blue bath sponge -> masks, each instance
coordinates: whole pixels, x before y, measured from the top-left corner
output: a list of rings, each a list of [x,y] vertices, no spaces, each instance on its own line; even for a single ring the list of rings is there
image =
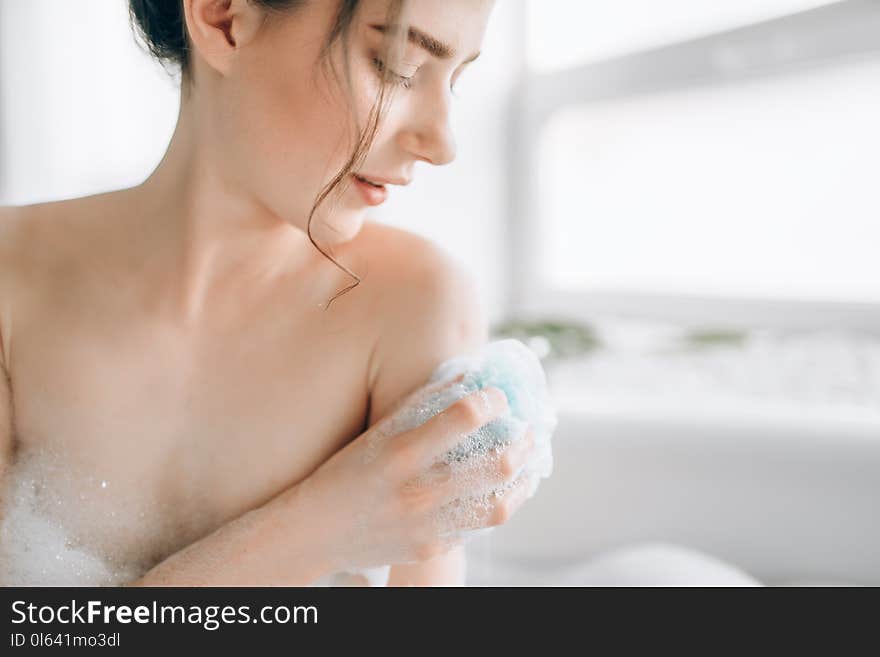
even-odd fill
[[[460,385],[453,388],[453,394],[442,401],[442,408],[434,407],[431,411],[438,412],[456,400],[479,389],[496,386],[505,393],[509,407],[507,415],[494,420],[472,434],[447,456],[448,460],[457,461],[487,450],[499,444],[518,440],[524,435],[526,424],[530,425],[534,435],[537,458],[533,459],[528,469],[535,476],[529,495],[537,488],[537,479],[549,477],[552,472],[551,438],[558,422],[554,407],[547,386],[545,373],[537,356],[519,340],[509,338],[491,342],[471,353],[454,357],[440,364],[431,375],[429,383],[451,380],[460,375],[464,375]]]

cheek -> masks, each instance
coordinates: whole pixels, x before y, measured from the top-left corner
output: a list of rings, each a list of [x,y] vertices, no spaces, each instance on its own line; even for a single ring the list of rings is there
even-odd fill
[[[273,100],[274,124],[271,129],[272,141],[267,145],[289,161],[289,165],[297,169],[301,175],[312,172],[320,177],[338,169],[345,161],[345,155],[351,148],[354,138],[349,109],[343,97],[323,75],[319,75],[314,82],[308,77],[285,82],[279,80],[279,92]]]
[[[349,104],[341,91],[320,72],[294,67],[282,68],[276,65],[257,71],[244,82],[236,96],[237,109],[233,134],[237,135],[235,152],[227,154],[239,162],[254,185],[280,187],[280,193],[297,194],[310,202],[318,192],[346,162],[354,143],[354,131]]]
[[[364,129],[379,90],[379,81],[366,57],[359,57],[353,47],[351,63],[352,95],[332,77],[332,72],[298,63],[310,59],[302,56],[279,57],[276,52],[273,66],[258,61],[239,77],[237,89],[228,102],[230,140],[226,156],[238,169],[238,173],[265,203],[294,223],[302,223],[320,191],[347,162],[352,153],[359,131]],[[343,211],[336,217],[326,216],[322,208],[332,204],[332,197],[320,207],[313,221],[313,233],[319,223],[337,224],[324,241],[345,241],[353,236],[360,227],[351,212]],[[390,98],[386,96],[387,116],[393,118],[395,88],[389,88]],[[382,142],[388,118],[380,124],[374,143],[374,149]],[[338,188],[333,193],[349,196],[357,191]],[[335,67],[344,77],[344,64],[337,58]],[[286,66],[279,65],[279,61],[295,62]],[[347,203],[337,207],[353,209]]]

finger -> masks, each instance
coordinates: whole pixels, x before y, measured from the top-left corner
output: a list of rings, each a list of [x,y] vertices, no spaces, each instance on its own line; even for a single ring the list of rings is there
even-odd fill
[[[412,406],[429,397],[454,385],[461,383],[465,375],[461,374],[453,379],[426,384],[413,390],[402,398],[393,408],[389,414],[393,414],[404,408]]]
[[[529,491],[531,475],[523,474],[495,494],[489,493],[473,497],[459,498],[442,507],[438,517],[440,523],[448,531],[471,531],[499,525],[508,521],[525,500]]]
[[[382,434],[392,425],[399,422],[395,422],[405,410],[424,403],[430,397],[454,385],[459,384],[463,381],[465,374],[461,374],[453,379],[435,382],[418,388],[399,399],[386,414],[369,428]]]
[[[427,384],[426,384],[410,393],[405,399],[410,401],[427,396],[461,382],[463,381],[466,375],[463,373],[451,379],[442,380]]]
[[[497,456],[491,461],[487,478],[490,485],[496,487],[510,483],[519,476],[535,453],[535,440],[533,430],[529,426],[523,438],[497,451]]]
[[[436,487],[435,494],[442,505],[458,498],[485,494],[491,490],[512,482],[523,470],[534,454],[534,434],[530,427],[523,438],[505,446],[494,449],[487,453],[471,457],[462,462],[453,464],[439,463],[432,467],[424,481]]]
[[[507,522],[516,512],[528,497],[531,484],[531,479],[534,475],[528,474],[524,474],[516,479],[512,487],[506,490],[500,495],[496,497],[497,502],[489,521],[489,526],[496,526]]]
[[[419,468],[428,467],[436,460],[486,423],[508,412],[509,408],[505,393],[497,387],[488,387],[469,394],[456,401],[421,425],[402,436],[414,453],[414,465]]]

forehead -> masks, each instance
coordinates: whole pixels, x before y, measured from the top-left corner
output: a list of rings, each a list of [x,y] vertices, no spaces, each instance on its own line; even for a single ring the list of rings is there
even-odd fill
[[[451,47],[456,62],[464,60],[480,50],[494,0],[404,0],[404,11],[403,18],[410,26]],[[369,24],[384,24],[390,0],[364,0],[360,12],[363,20]]]

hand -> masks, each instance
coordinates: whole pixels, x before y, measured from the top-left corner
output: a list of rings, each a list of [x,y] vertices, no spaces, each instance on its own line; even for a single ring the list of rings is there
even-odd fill
[[[486,424],[510,413],[504,392],[494,386],[467,393],[458,379],[435,383],[415,391],[395,411],[340,450],[298,485],[300,495],[322,527],[336,537],[331,558],[337,570],[427,560],[447,551],[462,541],[461,532],[502,524],[508,520],[525,499],[529,488],[528,476],[518,477],[532,455],[533,437],[525,422],[499,426],[515,426],[520,434],[489,449],[475,450],[465,459],[460,458],[462,441]],[[424,421],[429,409],[444,405],[442,400],[458,399]],[[449,458],[457,446],[458,458]]]

